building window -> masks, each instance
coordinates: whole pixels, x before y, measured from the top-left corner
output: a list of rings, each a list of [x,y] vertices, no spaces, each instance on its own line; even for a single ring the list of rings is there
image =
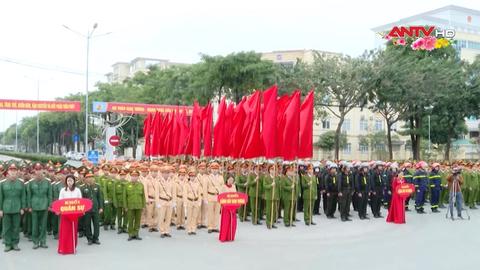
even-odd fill
[[[344,147],[343,149],[343,153],[346,154],[350,154],[351,152],[351,143],[347,143]]]
[[[325,119],[323,120],[322,121],[322,128],[325,129],[330,129],[330,123],[329,119]]]
[[[375,123],[375,131],[382,131],[383,129],[383,121],[381,120],[376,120]]]
[[[378,151],[384,151],[385,149],[385,145],[382,143],[377,143],[379,144],[375,144],[375,149]]]
[[[363,116],[360,120],[360,131],[368,131],[368,122]]]
[[[350,131],[350,119],[345,119],[342,125],[341,130],[345,132],[348,131]]]
[[[362,153],[368,153],[368,144],[359,144],[359,151]]]

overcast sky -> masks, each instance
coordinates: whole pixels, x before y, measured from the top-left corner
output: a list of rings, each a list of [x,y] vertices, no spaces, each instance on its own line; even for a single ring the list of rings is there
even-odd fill
[[[48,100],[85,90],[86,40],[80,36],[65,29],[62,24],[84,34],[97,22],[96,34],[112,33],[92,40],[90,55],[90,90],[100,80],[105,81],[105,74],[111,71],[111,64],[120,61],[129,61],[136,57],[148,57],[166,59],[176,62],[192,63],[199,60],[199,53],[214,55],[224,55],[232,52],[253,50],[263,52],[276,50],[315,49],[345,53],[355,56],[374,47],[374,33],[369,29],[409,16],[452,4],[480,10],[480,2],[469,0],[432,0],[428,1],[408,0],[393,1],[379,0],[347,1],[342,0],[322,1],[297,0],[293,1],[249,0],[238,1],[196,0],[154,1],[139,0],[123,1],[119,0],[43,1],[34,0],[28,1],[3,1],[1,6],[0,27],[1,31],[0,54],[0,98],[23,99],[37,99],[37,80],[40,85],[40,100]],[[0,131],[4,130],[18,119],[37,113],[24,111],[0,111]],[[13,64],[9,61],[17,62],[24,65]]]

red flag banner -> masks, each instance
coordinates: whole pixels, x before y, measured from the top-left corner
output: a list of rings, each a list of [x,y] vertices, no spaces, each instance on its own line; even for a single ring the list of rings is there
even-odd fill
[[[300,120],[299,143],[298,158],[313,158],[313,120],[314,98],[314,93],[312,89],[305,98],[301,106],[300,111]]]
[[[285,115],[285,126],[283,130],[283,137],[282,156],[284,160],[292,160],[296,159],[298,154],[299,132],[300,110],[300,91],[296,90],[293,94],[288,105],[285,110],[284,117]]]
[[[213,109],[210,103],[202,110],[202,117],[203,139],[203,143],[204,151],[203,156],[208,157],[212,155],[212,135]]]
[[[271,88],[263,92],[263,100],[262,123],[262,140],[264,148],[265,156],[267,158],[275,158],[277,155],[277,135],[276,137],[277,129],[277,86],[272,86]]]
[[[240,156],[243,158],[247,159],[259,157],[263,155],[262,146],[260,125],[261,95],[261,91],[257,91],[251,95],[247,102],[245,104],[245,108],[247,119],[244,124],[244,127],[246,127],[245,132],[244,142],[242,148]]]
[[[225,120],[226,108],[226,104],[225,97],[223,97],[220,102],[218,108],[218,116],[214,129],[214,139],[213,156],[218,157],[224,156],[224,148],[228,148],[230,146],[224,141],[225,135],[225,126],[226,122]]]

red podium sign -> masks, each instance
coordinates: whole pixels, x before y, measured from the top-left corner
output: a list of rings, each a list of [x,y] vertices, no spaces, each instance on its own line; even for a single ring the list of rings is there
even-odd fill
[[[88,211],[92,208],[92,201],[88,199],[78,198],[74,198],[76,199],[65,199],[57,200],[52,203],[52,211],[56,213],[57,215],[60,214],[65,214],[69,215],[78,214],[83,214]]]
[[[227,193],[222,193],[218,195],[218,202],[223,206],[239,206],[247,204],[248,198],[247,194],[239,192],[225,192]]]
[[[398,185],[396,188],[395,192],[402,198],[406,198],[412,194],[415,190],[415,186],[413,184],[407,183],[403,183],[405,184]]]

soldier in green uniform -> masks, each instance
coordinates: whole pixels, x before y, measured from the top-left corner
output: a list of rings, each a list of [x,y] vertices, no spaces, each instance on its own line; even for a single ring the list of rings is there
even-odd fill
[[[27,203],[29,210],[32,214],[32,233],[33,249],[37,249],[38,247],[49,248],[46,244],[47,224],[48,210],[52,201],[52,188],[49,180],[44,177],[43,172],[43,166],[39,163],[35,163],[34,168],[35,173],[34,177],[27,186]]]
[[[85,176],[85,185],[81,188],[82,196],[83,198],[92,200],[92,209],[85,213],[85,217],[84,224],[86,231],[86,236],[88,241],[88,245],[96,244],[99,245],[99,230],[100,226],[99,219],[99,214],[103,212],[103,205],[104,201],[100,185],[96,184],[94,178],[94,173],[90,170]],[[93,226],[93,235],[92,232],[92,224]]]
[[[82,166],[78,168],[77,167],[77,171],[75,175],[77,176],[77,185],[80,190],[85,186],[85,181],[84,177],[87,172],[87,171],[86,167]],[[86,230],[85,227],[85,215],[84,215],[80,217],[78,223],[78,229],[79,237],[82,238],[85,234]]]
[[[52,201],[55,200],[53,192],[54,190],[54,185],[57,181],[56,182],[55,172],[55,168],[52,164],[48,164],[48,167],[46,164],[45,169],[46,170],[44,176],[50,183],[52,190]],[[47,234],[50,235],[55,234],[54,230],[56,229],[58,233],[58,225],[55,229],[55,218],[57,217],[54,212],[48,211],[47,218]]]
[[[146,206],[146,201],[143,184],[140,182],[138,180],[140,173],[135,170],[130,173],[131,181],[125,186],[123,197],[124,207],[127,212],[128,222],[128,232],[129,236],[128,241],[135,240],[143,240],[139,236],[140,220],[143,208]]]
[[[4,172],[4,166],[0,161],[0,190],[1,188],[1,184],[6,180],[5,177],[5,173],[7,172]],[[2,227],[2,218],[0,215],[0,239],[4,238],[3,237],[2,230],[3,225]]]
[[[60,168],[57,168],[57,169],[54,176],[54,181],[52,184],[52,201],[58,200],[60,192],[60,191],[64,186],[64,185],[63,181],[66,175],[65,171]],[[53,215],[49,217],[52,226],[52,230],[54,237],[54,239],[58,239],[59,219],[57,215],[56,216],[53,212],[49,212],[53,214]]]
[[[266,203],[266,224],[268,229],[275,228],[276,230],[275,222],[276,224],[278,213],[277,215],[278,204],[280,200],[280,189],[281,185],[280,184],[279,179],[276,175],[276,164],[269,164],[268,167],[269,174],[264,177],[263,184],[264,195]]]
[[[248,164],[244,162],[241,166],[241,173],[237,174],[235,182],[237,191],[243,193],[248,194]],[[250,203],[248,200],[247,204],[240,207],[238,212],[239,214],[239,218],[241,222],[245,221],[249,221],[248,219]]]
[[[464,183],[462,187],[462,193],[463,191],[465,205],[468,207],[469,206],[468,203],[470,202],[470,198],[472,193],[473,188],[472,187],[472,177],[471,168],[470,168],[466,166],[462,171],[462,176],[464,180]]]
[[[124,208],[123,194],[126,184],[128,183],[126,179],[127,172],[125,169],[121,169],[119,173],[119,179],[115,180],[115,184],[113,190],[113,204],[116,209],[117,218],[118,234],[125,233],[127,232],[127,227],[126,212]]]
[[[104,230],[108,230],[109,226],[111,230],[115,230],[116,209],[113,204],[115,180],[117,176],[118,172],[118,168],[112,167],[109,171],[107,167],[104,168],[104,177],[102,189],[105,202],[104,203],[105,210],[104,213]]]
[[[24,215],[21,216],[22,231],[25,237],[30,241],[32,241],[32,213],[28,211],[25,211]],[[20,171],[18,177],[24,184],[25,190],[27,190],[27,187],[29,183],[32,179],[31,175],[29,173],[25,173],[22,178]]]
[[[312,221],[313,211],[313,205],[317,198],[317,193],[318,179],[314,173],[312,164],[307,164],[307,173],[301,176],[301,184],[303,188],[303,197],[304,221],[307,226],[312,225],[317,225]]]
[[[296,226],[292,223],[295,221],[295,217],[294,213],[296,209],[296,202],[298,195],[297,193],[299,190],[295,175],[296,174],[293,165],[287,166],[286,175],[282,180],[281,189],[281,199],[283,203],[284,211],[283,218],[285,227]]]
[[[248,176],[248,184],[247,184],[249,200],[251,204],[252,222],[255,225],[261,225],[260,218],[260,206],[262,195],[262,178],[260,174],[260,166],[254,164],[254,172]]]
[[[9,166],[7,179],[0,184],[0,217],[2,217],[2,232],[4,237],[3,241],[5,245],[5,252],[13,250],[19,251],[18,242],[19,244],[20,224],[20,216],[23,214],[26,207],[26,198],[25,187],[21,180],[17,178],[18,171],[16,165],[13,163]]]
[[[442,168],[440,172],[441,180],[441,190],[440,197],[439,208],[445,208],[445,205],[443,204],[448,204],[448,189],[447,176],[448,172],[446,168]]]

